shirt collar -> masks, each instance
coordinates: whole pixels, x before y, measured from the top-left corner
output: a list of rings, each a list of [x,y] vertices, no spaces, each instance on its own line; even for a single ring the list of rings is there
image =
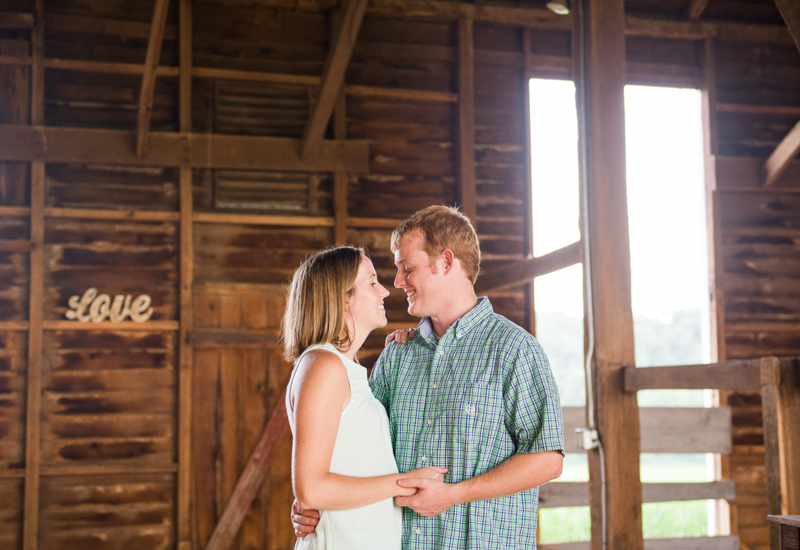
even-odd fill
[[[469,311],[455,322],[447,331],[454,335],[456,340],[460,339],[494,312],[488,297],[480,297],[476,306]],[[429,317],[424,317],[419,324],[418,329],[418,334],[429,344],[435,347],[439,339],[434,331],[432,322]]]

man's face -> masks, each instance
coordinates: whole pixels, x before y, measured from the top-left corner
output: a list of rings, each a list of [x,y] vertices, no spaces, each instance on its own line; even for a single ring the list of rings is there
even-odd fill
[[[398,271],[393,286],[406,291],[409,314],[418,317],[436,317],[439,310],[445,300],[446,293],[443,288],[443,270],[441,265],[441,260],[432,266],[428,255],[424,248],[424,236],[413,234],[404,238],[400,243],[395,253],[395,262]]]

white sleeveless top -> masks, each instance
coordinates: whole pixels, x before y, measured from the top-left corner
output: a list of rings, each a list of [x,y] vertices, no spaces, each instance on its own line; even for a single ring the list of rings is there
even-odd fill
[[[373,395],[370,389],[365,368],[349,359],[331,344],[322,344],[308,347],[301,356],[314,349],[323,349],[336,354],[342,361],[347,371],[351,394],[350,401],[341,414],[341,418],[331,461],[330,472],[355,477],[370,477],[398,473],[391,444],[388,418],[385,408]],[[315,533],[297,540],[295,550],[401,550],[402,516],[401,508],[395,505],[393,497],[379,502],[359,508],[344,510],[320,510],[321,517]],[[291,388],[297,368],[294,368],[286,393],[286,405],[292,433],[296,432],[295,417],[291,402]]]

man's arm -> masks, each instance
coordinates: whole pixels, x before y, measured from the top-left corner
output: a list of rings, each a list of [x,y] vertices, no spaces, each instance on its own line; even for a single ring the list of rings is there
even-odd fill
[[[508,367],[503,382],[503,412],[505,427],[516,445],[516,453],[490,470],[476,477],[454,484],[420,482],[416,485],[416,480],[405,480],[405,486],[411,485],[420,488],[416,495],[396,499],[398,504],[410,507],[423,516],[436,516],[456,504],[498,498],[531,489],[561,476],[563,461],[563,424],[557,387],[545,355],[535,338],[526,339],[509,342],[504,362]]]
[[[473,478],[454,484],[447,484],[441,481],[424,479],[405,479],[398,482],[402,487],[416,487],[420,490],[414,495],[407,497],[396,497],[397,505],[409,507],[422,516],[429,517],[437,515],[458,504],[469,502],[499,498],[528,490],[560,477],[562,469],[563,459],[561,451],[546,451],[529,454],[515,454],[491,470]]]

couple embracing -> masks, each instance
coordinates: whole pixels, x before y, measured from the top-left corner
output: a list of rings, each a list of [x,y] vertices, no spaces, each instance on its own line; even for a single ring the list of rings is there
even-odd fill
[[[558,392],[545,355],[538,342],[523,329],[494,312],[487,298],[477,298],[473,288],[481,262],[478,238],[470,221],[456,209],[435,205],[414,214],[393,232],[391,244],[398,272],[393,285],[406,291],[409,314],[423,318],[414,334],[396,333],[377,361],[368,381],[365,368],[357,363],[356,354],[371,331],[387,324],[382,300],[390,293],[380,284],[370,261],[359,248],[339,247],[313,254],[297,269],[290,288],[283,328],[286,358],[295,364],[287,393],[287,407],[294,436],[292,478],[296,500],[291,516],[299,538],[295,549],[353,550],[414,549],[533,549],[536,545],[538,486],[560,476],[563,458],[563,430]]]

